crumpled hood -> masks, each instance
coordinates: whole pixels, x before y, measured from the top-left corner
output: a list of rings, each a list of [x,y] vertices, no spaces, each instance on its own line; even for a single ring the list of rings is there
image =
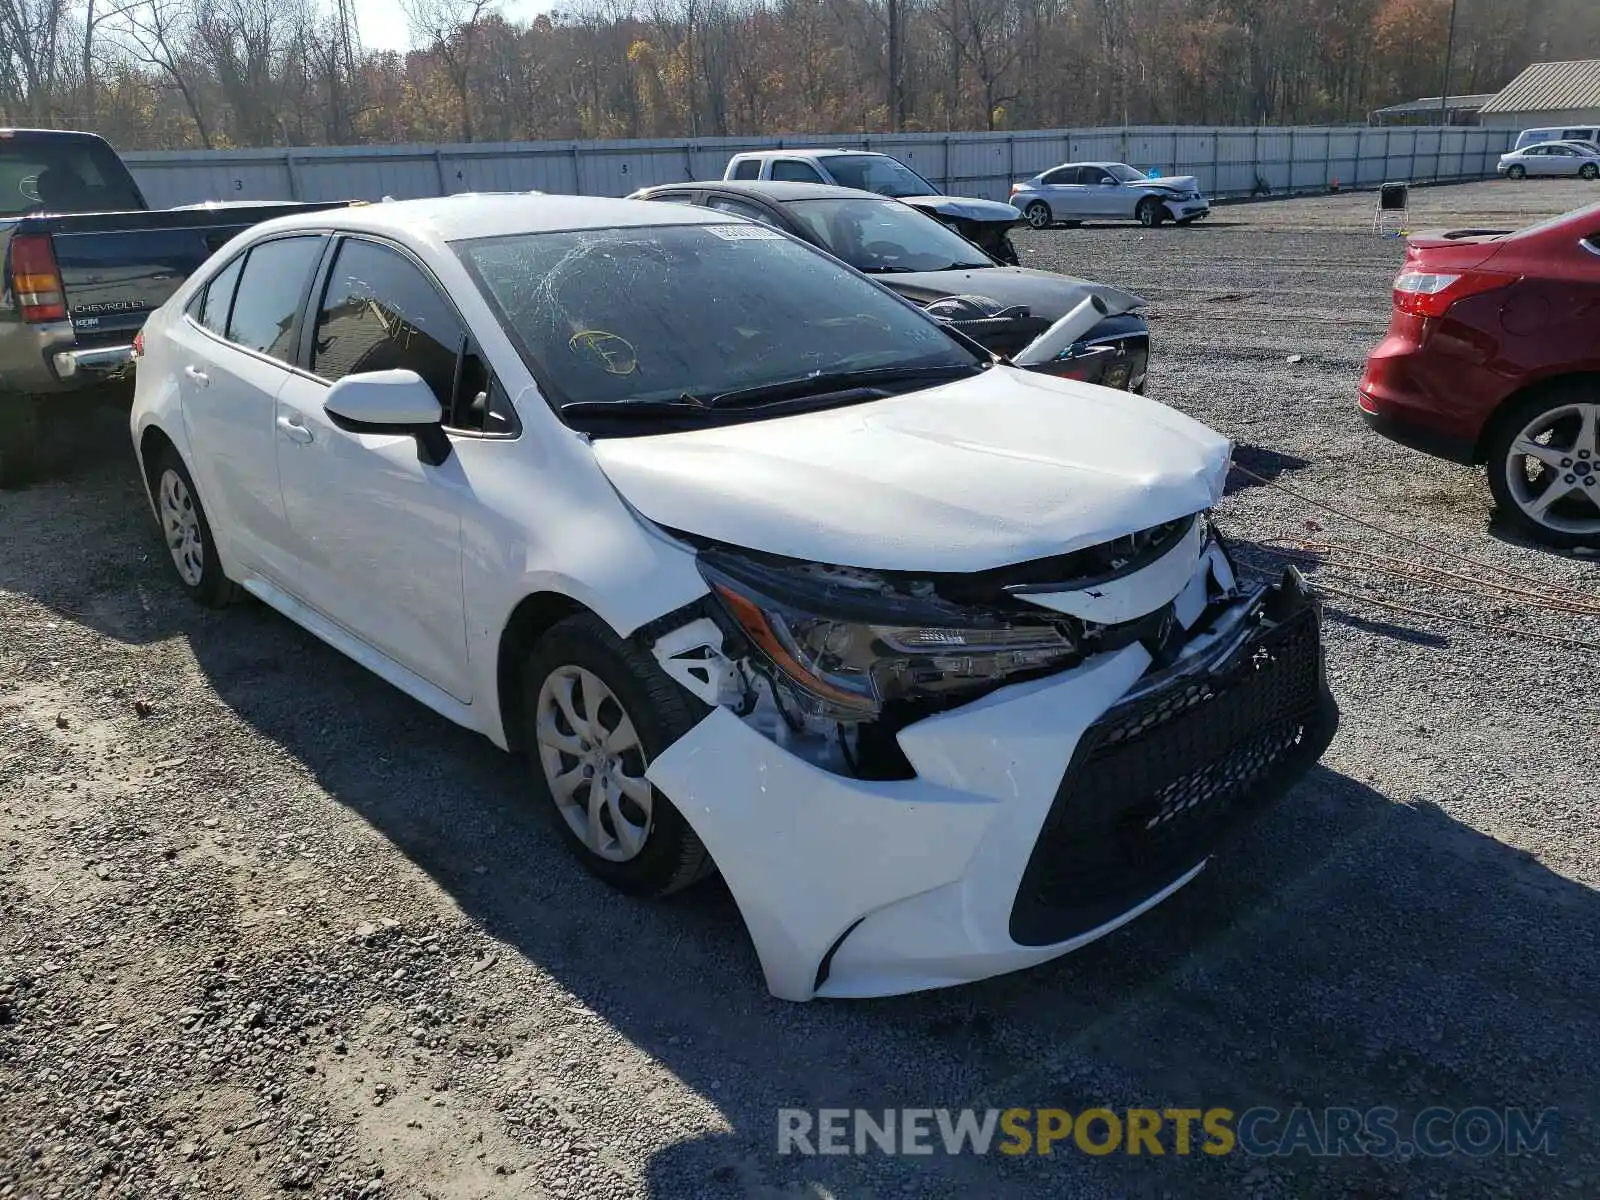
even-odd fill
[[[973,378],[875,402],[706,430],[597,440],[592,447],[599,465],[624,499],[659,525],[754,550],[830,564],[882,570],[972,572],[1070,552],[1211,507],[1222,495],[1230,452],[1228,440],[1175,410],[1136,395],[997,366]]]
[[[1090,295],[1097,295],[1106,303],[1109,315],[1118,315],[1143,307],[1147,301],[1134,294],[1111,286],[1059,274],[1022,267],[999,267],[964,270],[884,274],[875,276],[876,281],[907,298],[924,305],[947,295],[983,295],[1006,307],[1026,304],[1032,315],[1055,321]]]
[[[1186,177],[1165,177],[1146,181],[1142,186],[1165,190],[1175,194],[1181,194],[1191,192],[1198,192],[1198,177],[1188,176]]]
[[[931,195],[915,197],[900,197],[902,202],[917,208],[932,211],[944,216],[983,222],[1001,222],[1012,224],[1022,221],[1022,212],[1010,204],[975,198]]]

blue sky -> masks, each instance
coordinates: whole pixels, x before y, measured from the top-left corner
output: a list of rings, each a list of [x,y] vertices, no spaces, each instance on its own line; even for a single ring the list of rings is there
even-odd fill
[[[355,0],[356,15],[363,43],[369,49],[402,51],[410,48],[410,38],[405,15],[399,0]],[[541,11],[546,11],[555,6],[552,0],[499,0],[498,9],[509,21],[525,22]]]

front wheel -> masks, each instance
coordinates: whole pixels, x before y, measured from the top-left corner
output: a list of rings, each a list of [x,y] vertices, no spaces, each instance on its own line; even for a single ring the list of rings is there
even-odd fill
[[[1136,210],[1136,215],[1140,223],[1146,227],[1155,227],[1161,224],[1165,218],[1165,208],[1162,202],[1152,197],[1148,197],[1140,202]]]
[[[1589,181],[1593,181],[1600,176],[1600,166],[1591,162],[1583,165],[1580,169],[1579,173],[1582,178]]]
[[[1048,227],[1052,222],[1052,216],[1050,208],[1045,202],[1036,200],[1029,203],[1024,210],[1024,216],[1030,227],[1036,230],[1042,230]]]
[[[1514,165],[1508,168],[1507,173],[1508,178],[1515,180],[1519,180],[1525,178],[1527,173],[1526,168],[1521,165]]]
[[[535,802],[554,819],[562,836],[586,869],[625,894],[660,897],[695,883],[714,869],[708,852],[682,815],[644,776],[651,761],[689,731],[705,713],[705,707],[666,674],[644,650],[617,637],[598,617],[585,613],[558,622],[537,645],[524,666],[524,738]]]
[[[38,401],[33,395],[0,395],[0,489],[15,489],[36,479],[40,464],[41,434],[41,418]]]
[[[1501,418],[1488,446],[1487,461],[1491,490],[1502,517],[1536,541],[1563,549],[1600,546],[1600,387],[1578,384],[1551,389],[1516,404]]]

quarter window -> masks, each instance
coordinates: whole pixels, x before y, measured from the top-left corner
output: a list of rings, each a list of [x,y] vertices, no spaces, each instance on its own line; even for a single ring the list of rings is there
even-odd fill
[[[275,239],[257,244],[248,252],[224,336],[238,345],[292,363],[299,313],[309,277],[325,245],[322,237],[313,235]]]
[[[244,261],[243,255],[237,257],[211,280],[204,290],[198,312],[198,321],[204,328],[220,337],[226,336],[227,323],[236,287]]]

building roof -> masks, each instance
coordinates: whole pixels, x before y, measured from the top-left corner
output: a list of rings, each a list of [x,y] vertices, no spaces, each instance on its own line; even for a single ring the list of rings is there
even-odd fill
[[[1526,68],[1482,108],[1484,113],[1543,112],[1557,113],[1568,110],[1600,108],[1600,59],[1537,63]]]
[[[1386,115],[1396,115],[1423,114],[1430,112],[1436,112],[1440,109],[1442,97],[1425,97],[1378,109],[1376,113]],[[1472,111],[1480,109],[1496,96],[1495,92],[1485,94],[1459,95],[1450,95],[1448,105],[1449,111]]]

